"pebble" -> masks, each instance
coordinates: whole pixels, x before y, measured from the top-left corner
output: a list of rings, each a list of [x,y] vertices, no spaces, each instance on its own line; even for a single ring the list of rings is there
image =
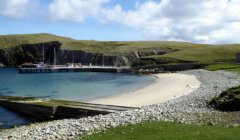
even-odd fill
[[[29,140],[34,139],[38,140],[47,139],[71,139],[75,137],[81,137],[92,134],[92,133],[106,130],[108,128],[114,127],[122,125],[133,124],[139,123],[146,120],[167,121],[184,123],[191,124],[195,124],[199,125],[208,123],[213,125],[224,122],[222,118],[216,119],[217,117],[222,115],[224,112],[213,111],[212,109],[207,107],[207,103],[214,97],[219,95],[223,91],[231,87],[239,85],[240,81],[240,77],[237,73],[233,73],[222,71],[218,71],[212,72],[204,70],[199,69],[197,70],[193,70],[178,72],[178,73],[190,75],[195,75],[197,79],[201,82],[201,86],[190,94],[185,96],[180,97],[163,103],[141,107],[140,109],[122,112],[118,112],[105,115],[100,115],[91,117],[76,119],[66,119],[40,123],[27,126],[21,126],[16,128],[4,130],[0,131],[0,140],[10,139],[13,140]],[[234,126],[239,126],[239,124],[234,124]]]

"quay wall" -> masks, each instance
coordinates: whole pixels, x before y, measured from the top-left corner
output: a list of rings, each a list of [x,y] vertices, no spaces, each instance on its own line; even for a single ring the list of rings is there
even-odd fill
[[[46,106],[30,104],[24,103],[12,102],[4,101],[0,101],[0,105],[1,105],[6,108],[18,113],[26,116],[38,121],[50,120],[54,118],[54,106]]]
[[[36,104],[26,103],[15,102],[7,101],[0,101],[0,105],[1,105],[6,108],[18,113],[26,116],[33,120],[38,121],[43,121],[56,119],[73,118],[77,118],[91,116],[110,113],[110,112],[102,110],[87,109],[79,107],[58,106],[37,105]]]
[[[127,73],[131,72],[131,69],[129,68],[119,68],[115,67],[111,68],[105,67],[100,68],[94,67],[81,67],[77,68],[21,68],[19,69],[19,73],[48,73],[65,72],[102,72],[119,73]]]

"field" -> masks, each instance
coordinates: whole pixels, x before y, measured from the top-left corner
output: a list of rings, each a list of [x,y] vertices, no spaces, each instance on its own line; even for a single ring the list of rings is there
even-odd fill
[[[203,126],[199,126],[186,124],[182,124],[169,122],[150,122],[149,121],[139,124],[124,126],[114,128],[95,134],[83,138],[83,140],[113,140],[111,139],[118,140],[158,140],[156,139],[163,140],[187,140],[185,139],[192,140],[227,140],[235,140],[240,139],[240,127],[234,128],[230,127],[230,128],[219,126],[209,126],[211,125]]]

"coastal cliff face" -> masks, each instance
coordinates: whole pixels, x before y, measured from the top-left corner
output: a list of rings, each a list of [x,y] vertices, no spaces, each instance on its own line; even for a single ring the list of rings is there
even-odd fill
[[[137,51],[125,52],[112,55],[104,55],[100,53],[95,53],[87,52],[80,50],[65,50],[61,49],[61,43],[57,41],[54,41],[50,42],[34,44],[22,44],[18,46],[12,47],[13,48],[0,49],[0,63],[4,64],[6,66],[17,66],[23,63],[28,62],[38,62],[43,61],[43,57],[45,63],[49,63],[52,64],[54,60],[54,49],[55,47],[56,56],[55,54],[57,64],[76,63],[86,64],[99,65],[124,66],[130,66],[132,63],[134,61],[141,57],[152,55],[161,55],[167,53],[166,51],[161,50],[141,51]]]
[[[53,54],[53,47],[56,47],[56,49],[59,49],[61,44],[59,42],[55,41],[52,42],[35,44],[22,44],[14,47],[2,49],[0,49],[0,63],[4,64],[6,66],[16,66],[26,62],[36,62],[43,61],[43,47],[45,52],[44,54],[45,58],[44,60],[45,62],[49,62],[53,60],[53,55],[50,54]]]

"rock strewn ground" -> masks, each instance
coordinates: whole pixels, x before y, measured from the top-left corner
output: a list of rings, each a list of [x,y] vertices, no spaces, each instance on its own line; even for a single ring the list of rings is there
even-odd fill
[[[240,83],[240,76],[237,74],[225,72],[223,71],[211,72],[204,70],[191,70],[189,71],[179,72],[184,74],[195,75],[201,83],[200,89],[199,88],[189,95],[185,96],[163,103],[155,105],[146,106],[139,109],[125,112],[121,112],[98,116],[78,119],[71,119],[59,120],[37,124],[33,124],[29,126],[24,126],[0,132],[0,139],[45,139],[71,139],[77,136],[82,136],[87,135],[113,127],[121,125],[132,124],[141,122],[145,120],[150,120],[173,121],[184,123],[199,124],[199,125],[208,123],[210,124],[231,125],[235,125],[235,126],[240,124],[240,112],[228,113],[215,111],[206,107],[208,102],[214,97],[220,94],[220,93],[228,88],[239,85]]]

